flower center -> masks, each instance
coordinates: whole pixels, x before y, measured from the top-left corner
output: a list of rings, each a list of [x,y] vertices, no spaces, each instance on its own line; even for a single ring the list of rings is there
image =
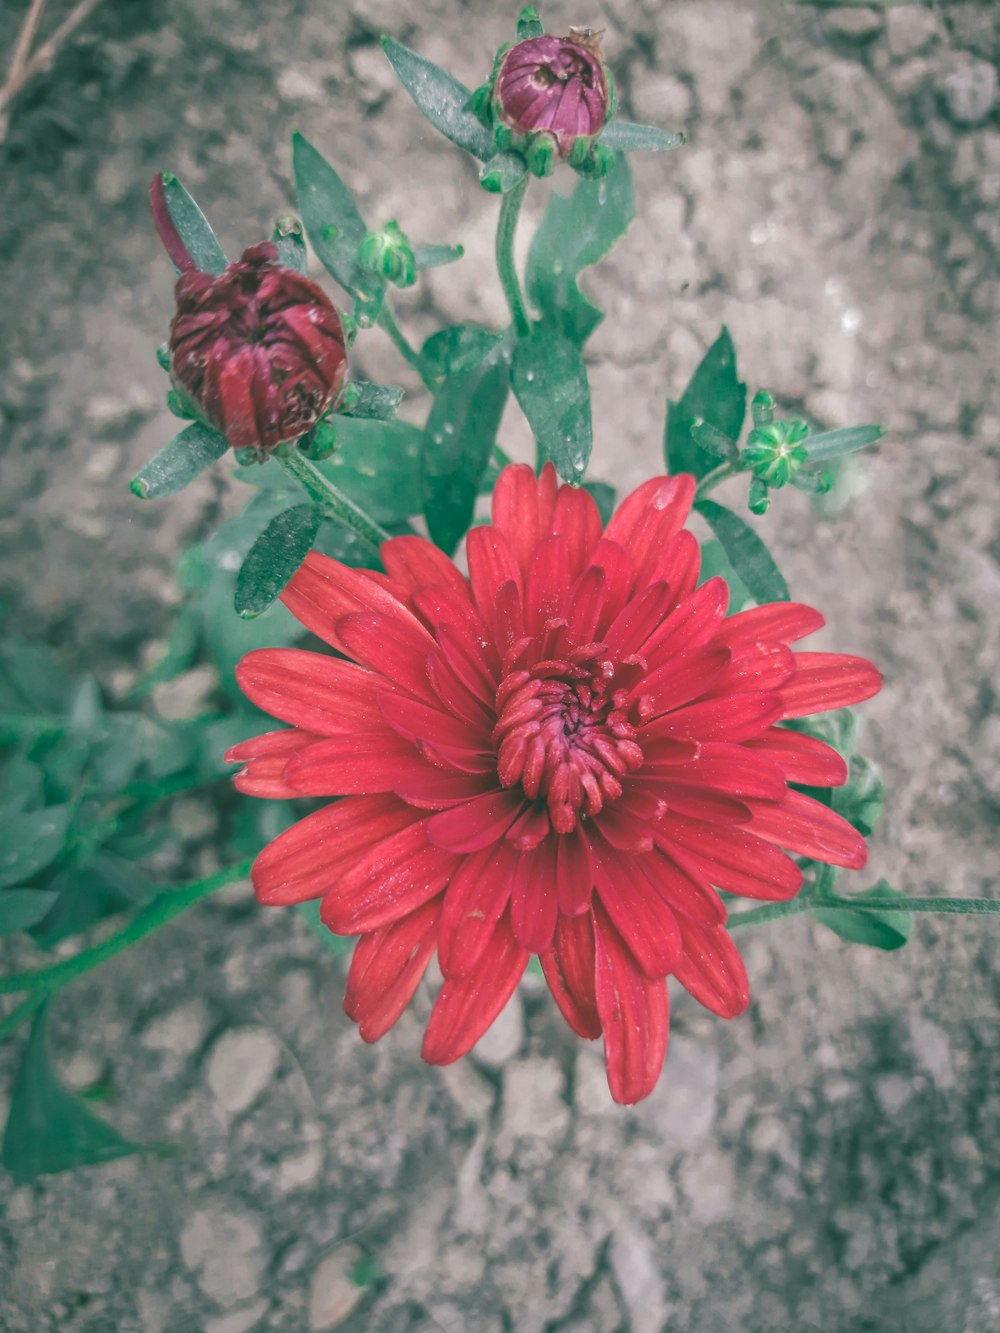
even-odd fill
[[[560,833],[571,833],[578,819],[598,814],[605,804],[622,795],[622,777],[640,766],[643,758],[634,726],[629,722],[627,696],[634,670],[614,662],[601,645],[591,644],[571,652],[566,660],[540,662],[529,670],[512,671],[502,682],[497,695],[498,720],[493,735],[498,747],[498,774],[503,787],[520,785],[527,799],[546,801],[553,827]]]

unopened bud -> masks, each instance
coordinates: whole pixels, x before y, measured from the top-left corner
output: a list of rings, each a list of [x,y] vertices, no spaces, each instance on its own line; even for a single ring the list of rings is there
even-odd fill
[[[748,443],[743,452],[743,459],[755,476],[772,488],[780,488],[788,484],[807,460],[808,454],[802,443],[808,434],[808,425],[800,419],[775,422],[752,430],[748,438]]]
[[[362,241],[358,250],[358,259],[361,264],[401,288],[412,286],[416,280],[416,268],[414,255],[407,236],[395,221],[388,221],[381,231],[369,232]]]

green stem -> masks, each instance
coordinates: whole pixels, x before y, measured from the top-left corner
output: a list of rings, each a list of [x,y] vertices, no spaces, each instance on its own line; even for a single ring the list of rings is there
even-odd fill
[[[419,354],[402,332],[387,301],[382,307],[378,320],[379,324],[387,334],[402,357],[417,373],[428,390],[433,393],[437,387],[435,379],[427,373]]]
[[[519,337],[526,336],[530,331],[530,325],[514,260],[514,242],[521,205],[527,188],[529,178],[526,174],[519,183],[502,196],[496,236],[496,261],[501,284],[510,310],[515,331]]]
[[[45,996],[55,992],[85,972],[124,951],[198,902],[225,886],[248,876],[252,862],[246,860],[184,887],[164,890],[133,917],[127,926],[101,943],[52,965],[0,978],[0,994],[12,994],[25,991],[36,991]]]
[[[943,914],[984,915],[1000,913],[1000,900],[981,898],[928,897],[924,898],[900,897],[870,898],[862,900],[831,895],[796,897],[786,902],[770,903],[762,907],[740,912],[729,918],[728,926],[763,924],[804,913],[814,908],[829,908],[846,909],[862,912],[927,912]]]
[[[20,1024],[34,1013],[45,1001],[48,997],[48,992],[40,990],[30,996],[20,1004],[0,1022],[0,1040],[4,1039],[15,1031]]]
[[[746,470],[745,466],[738,460],[720,464],[702,477],[697,486],[695,494],[695,503],[706,496],[710,491],[723,481]]]
[[[327,479],[315,466],[298,451],[293,451],[285,456],[273,455],[282,467],[299,482],[313,500],[323,508],[329,516],[350,529],[378,553],[382,543],[390,539],[390,534],[377,523]]]

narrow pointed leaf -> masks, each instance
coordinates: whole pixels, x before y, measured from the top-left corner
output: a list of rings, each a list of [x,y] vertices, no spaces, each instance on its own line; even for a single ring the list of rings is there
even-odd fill
[[[254,618],[271,606],[297,571],[314,543],[324,513],[318,505],[302,504],[286,510],[276,516],[251,547],[239,571],[236,583],[235,610],[244,619]]]
[[[592,447],[592,428],[589,384],[581,351],[575,343],[556,333],[537,328],[515,345],[511,373],[512,388],[537,440],[539,465],[551,460],[562,479],[577,484],[583,480]]]
[[[416,246],[413,251],[415,266],[418,270],[423,270],[448,265],[461,259],[464,254],[464,247],[460,244],[453,245],[430,245]]]
[[[605,256],[625,232],[636,214],[628,161],[620,156],[603,179],[580,181],[569,197],[553,190],[546,211],[532,241],[526,267],[526,293],[539,312],[543,325],[556,329],[574,341],[583,344],[605,316],[581,291],[578,282],[580,272]]]
[[[669,151],[686,143],[686,136],[682,133],[672,133],[657,127],[620,120],[615,120],[607,125],[597,141],[608,148],[621,152],[648,151]]]
[[[312,247],[328,272],[349,292],[369,302],[384,288],[384,281],[360,265],[357,258],[358,247],[366,234],[367,229],[350,190],[330,163],[299,133],[293,136],[293,168],[298,208]]]
[[[421,472],[423,508],[432,540],[450,555],[470,525],[482,476],[488,464],[508,394],[509,372],[505,359],[497,353],[473,368],[449,375],[437,390],[423,436],[421,451]]]
[[[50,1064],[45,1047],[47,1004],[35,1018],[14,1083],[0,1159],[16,1185],[26,1184],[40,1176],[107,1161],[149,1150],[123,1138],[114,1128],[93,1114],[82,1100],[64,1086]]]
[[[820,461],[855,452],[881,439],[886,433],[882,426],[874,424],[839,429],[808,436],[804,442],[804,446],[811,461]]]
[[[690,432],[696,444],[702,449],[720,459],[728,461],[734,460],[738,454],[738,448],[735,442],[724,435],[708,422],[697,418],[692,425]]]
[[[912,917],[909,911],[881,911],[853,910],[841,907],[823,907],[818,905],[810,909],[813,916],[843,939],[853,943],[863,944],[889,951],[900,948],[907,943],[912,928]],[[893,888],[883,879],[870,889],[853,896],[862,905],[866,899],[876,900],[898,897],[905,900],[905,895]]]
[[[166,445],[131,479],[130,490],[141,499],[158,499],[178,492],[221,457],[229,447],[226,437],[202,422],[194,422]]]
[[[460,147],[484,161],[494,153],[493,137],[468,107],[471,91],[448,73],[389,37],[383,37],[382,46],[400,81],[423,115],[443,134]]]
[[[711,500],[701,500],[696,507],[712,528],[733,567],[755,601],[761,604],[789,599],[788,587],[762,539],[739,515]]]
[[[397,386],[383,385],[365,381],[351,381],[345,398],[349,405],[340,407],[340,414],[347,417],[385,420],[393,418],[404,395],[403,389]]]
[[[227,266],[228,261],[223,249],[210,225],[198,206],[182,184],[172,173],[164,172],[162,176],[164,195],[171,220],[180,238],[198,269],[204,272],[215,275],[221,274]]]
[[[699,445],[692,436],[691,429],[696,420],[706,423],[728,440],[738,440],[742,429],[746,403],[746,385],[738,379],[735,351],[728,331],[724,326],[719,336],[708,350],[678,402],[669,401],[664,445],[667,470],[672,474],[688,472],[700,477],[717,465],[716,456]]]
[[[507,193],[521,182],[528,170],[522,154],[511,152],[502,152],[494,155],[485,162],[480,172],[480,181],[490,190],[495,193]]]

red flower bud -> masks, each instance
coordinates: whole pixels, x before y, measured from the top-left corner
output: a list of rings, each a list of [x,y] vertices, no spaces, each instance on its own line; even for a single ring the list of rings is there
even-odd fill
[[[574,30],[569,38],[546,35],[516,43],[503,58],[494,86],[494,98],[501,122],[520,134],[547,131],[553,135],[561,157],[568,157],[576,138],[593,138],[602,130],[608,114],[610,95],[598,37],[587,30]]]

